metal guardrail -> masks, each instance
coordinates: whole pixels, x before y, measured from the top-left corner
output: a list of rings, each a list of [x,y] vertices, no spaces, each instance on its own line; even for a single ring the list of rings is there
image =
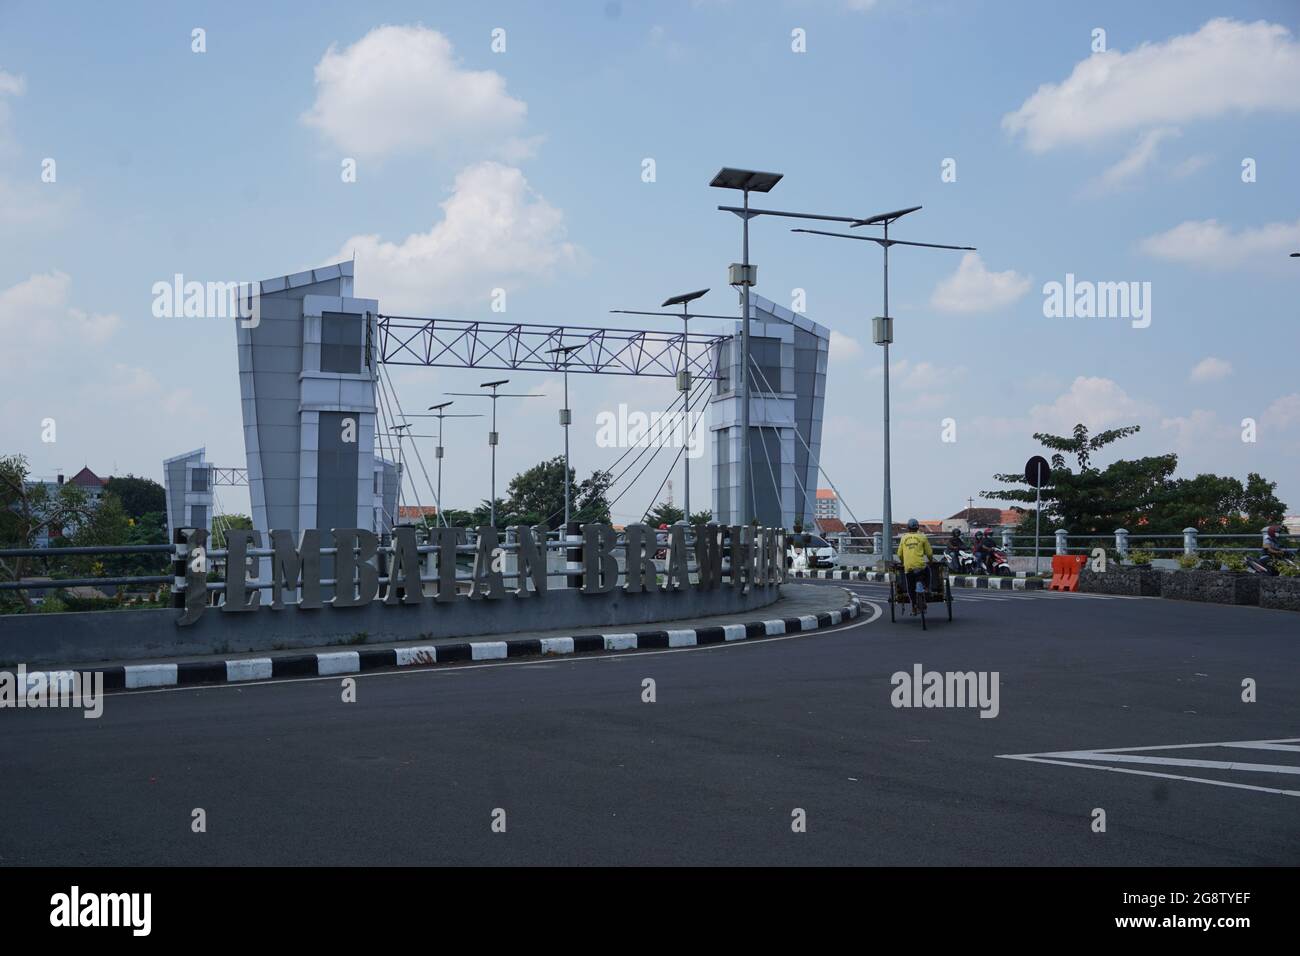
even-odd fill
[[[164,554],[174,561],[187,559],[187,547],[173,544],[154,544],[0,549],[0,559],[30,557],[53,560],[65,557],[113,556],[137,554]],[[0,581],[0,592],[28,591],[45,593],[72,587],[175,585],[178,579],[174,574],[25,579],[17,581]],[[548,532],[544,541],[537,542],[547,551],[571,552],[583,545],[583,537],[557,529]],[[378,580],[382,586],[388,583],[387,566],[396,550],[389,535],[384,535],[376,549],[380,572]],[[496,548],[506,555],[516,554],[520,547],[512,531],[502,528]],[[697,573],[701,570],[694,558],[694,528],[688,525],[684,536],[688,550],[687,573]],[[477,534],[468,528],[467,541],[454,547],[457,556],[474,556],[478,550]],[[218,567],[229,558],[228,548],[205,550],[205,557]],[[245,551],[245,558],[273,558],[276,552],[270,547],[250,548]],[[567,566],[547,571],[547,578],[571,577],[577,569],[571,560]],[[416,550],[422,557],[438,553],[439,546],[421,543]],[[248,580],[244,586],[250,590],[268,590],[274,583]],[[659,529],[649,529],[655,536],[656,551],[669,546]],[[206,586],[210,593],[223,593],[227,585],[220,581],[209,581]],[[459,583],[472,583],[475,579],[473,573],[458,573],[454,579]],[[626,556],[626,543],[618,543],[610,549],[611,553]],[[321,547],[320,556],[336,556],[340,550],[335,547]],[[502,571],[505,580],[519,580],[521,571]],[[424,583],[437,583],[438,575],[420,575]],[[724,555],[721,571],[730,573],[730,559]],[[321,580],[322,586],[333,586],[336,580]],[[360,555],[360,547],[352,549],[354,555]]]
[[[26,591],[45,592],[74,587],[123,586],[171,584],[175,578],[169,574],[155,575],[107,576],[68,578],[26,579],[15,581],[0,581],[0,591]],[[117,556],[140,554],[164,554],[174,557],[175,547],[168,544],[148,545],[118,545],[0,549],[0,558],[38,558],[50,561],[66,557]]]

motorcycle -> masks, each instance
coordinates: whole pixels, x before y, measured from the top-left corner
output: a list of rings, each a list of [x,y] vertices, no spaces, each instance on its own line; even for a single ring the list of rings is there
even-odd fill
[[[975,561],[973,555],[970,551],[963,549],[954,550],[948,549],[945,556],[951,572],[955,574],[972,574],[975,570]]]
[[[1248,555],[1245,559],[1247,570],[1252,573],[1268,576],[1279,576],[1279,566],[1297,567],[1297,560],[1293,552],[1284,552],[1283,556],[1277,557],[1268,554],[1254,555]]]
[[[1008,577],[1013,575],[1006,552],[1002,549],[997,547],[987,549],[987,573],[991,575]],[[984,573],[983,569],[979,569],[979,573]]]

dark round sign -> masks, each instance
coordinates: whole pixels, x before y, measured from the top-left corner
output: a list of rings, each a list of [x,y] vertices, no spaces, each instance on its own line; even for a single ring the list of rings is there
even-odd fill
[[[1025,479],[1032,487],[1041,487],[1049,482],[1051,470],[1049,463],[1042,456],[1034,456],[1027,461],[1025,468]]]

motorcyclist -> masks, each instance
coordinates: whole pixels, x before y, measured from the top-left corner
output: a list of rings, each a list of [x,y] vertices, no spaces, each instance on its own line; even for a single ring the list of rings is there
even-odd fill
[[[991,545],[991,535],[985,535],[983,531],[976,531],[974,537],[974,550],[973,554],[977,571],[986,574],[990,574],[992,556]]]
[[[967,550],[967,545],[962,536],[961,528],[953,527],[951,535],[946,545],[946,552],[949,557],[949,563],[953,570],[960,571],[960,556],[961,552]]]
[[[1260,559],[1272,572],[1275,568],[1277,559],[1291,558],[1291,552],[1281,547],[1280,538],[1283,529],[1275,524],[1265,528],[1265,534]]]
[[[913,601],[914,611],[916,587],[919,582],[923,588],[928,587],[929,573],[929,562],[933,555],[933,549],[927,537],[919,532],[919,521],[913,517],[907,521],[907,532],[900,537],[896,554],[902,565],[906,579],[909,598]]]

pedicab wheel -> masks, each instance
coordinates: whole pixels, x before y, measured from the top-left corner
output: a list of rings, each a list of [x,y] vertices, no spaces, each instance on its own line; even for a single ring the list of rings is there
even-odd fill
[[[945,601],[947,609],[947,613],[948,621],[951,622],[953,618],[953,602],[951,585],[949,581],[945,580]]]

